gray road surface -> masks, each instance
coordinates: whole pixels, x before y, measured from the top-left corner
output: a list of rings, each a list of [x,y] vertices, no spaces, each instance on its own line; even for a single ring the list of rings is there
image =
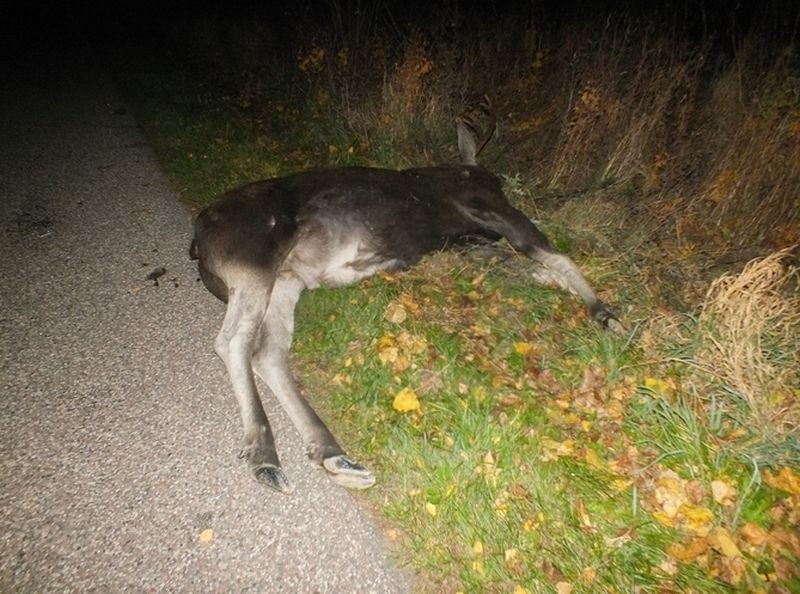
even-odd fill
[[[237,410],[223,367],[211,348],[224,309],[198,284],[195,266],[186,258],[191,230],[189,215],[166,184],[149,149],[106,74],[87,51],[59,47],[15,56],[0,67],[0,333],[0,592],[88,591],[109,592],[408,592],[409,580],[387,562],[381,535],[350,493],[336,486],[305,460],[299,437],[275,402],[267,401],[284,466],[296,490],[289,496],[276,494],[253,482],[236,456],[240,434]],[[157,265],[168,269],[158,286],[143,279]]]

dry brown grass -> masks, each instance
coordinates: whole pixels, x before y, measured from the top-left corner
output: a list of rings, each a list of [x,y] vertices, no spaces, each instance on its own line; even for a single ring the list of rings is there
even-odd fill
[[[769,423],[775,427],[790,429],[800,427],[800,298],[797,269],[788,264],[793,250],[783,249],[764,258],[751,261],[739,274],[726,274],[714,281],[709,289],[699,317],[699,342],[695,359],[720,380],[738,392],[747,402],[755,421]]]
[[[675,141],[685,137],[696,105],[696,93],[702,71],[702,49],[692,48],[656,33],[656,25],[650,22],[635,23],[622,19],[610,20],[603,32],[576,30],[559,49],[561,61],[571,61],[571,81],[556,86],[546,81],[546,89],[563,88],[561,101],[566,103],[566,112],[549,179],[549,186],[570,189],[597,182],[642,180],[652,186],[661,180],[661,174],[675,157],[674,150],[683,147]],[[564,52],[573,53],[569,58]]]
[[[696,190],[684,199],[681,226],[705,244],[705,250],[716,257],[734,251],[746,251],[753,246],[780,248],[796,243],[800,237],[800,111],[800,81],[795,56],[790,52],[782,52],[768,61],[760,48],[754,49],[752,44],[746,44],[734,61],[715,78],[707,106],[708,167]]]
[[[537,137],[525,147],[539,158],[531,162],[536,174],[551,191],[569,196],[609,184],[622,185],[635,199],[628,205],[634,226],[678,257],[684,270],[687,259],[697,259],[700,269],[740,262],[795,243],[800,236],[800,82],[796,50],[770,39],[763,30],[754,29],[732,49],[734,54],[722,57],[712,42],[680,42],[646,20],[632,24],[623,18],[609,18],[602,30],[568,27],[559,45],[546,51],[540,77],[528,92],[537,98],[532,104],[521,99],[514,107],[525,106],[529,113],[515,113],[520,134]],[[535,147],[547,146],[549,138],[551,153]]]
[[[748,407],[748,420],[751,427],[763,429],[780,435],[800,429],[800,274],[795,264],[797,245],[751,261],[737,274],[724,274],[711,283],[699,313],[694,320],[668,311],[660,312],[653,316],[644,328],[639,344],[651,363],[679,367],[679,374],[692,386],[703,402],[709,394],[720,394],[714,386],[721,386],[738,394]],[[734,401],[724,406],[729,412],[737,407]]]
[[[394,143],[405,146],[418,123],[423,122],[432,127],[438,127],[448,118],[449,106],[437,83],[440,76],[440,67],[425,39],[418,35],[411,35],[395,55],[380,53],[376,56],[380,58],[373,66],[383,71],[382,79],[379,85],[380,93],[367,94],[350,103],[343,113],[348,126],[357,131],[362,138],[371,143]]]
[[[710,402],[720,394],[719,387],[737,394],[747,405],[747,420],[752,428],[769,428],[769,433],[784,434],[800,428],[800,273],[792,261],[796,256],[796,246],[775,252],[763,258],[752,260],[737,274],[724,274],[711,283],[698,315],[693,318],[666,311],[656,313],[644,327],[639,344],[652,365],[679,366],[678,372],[705,404],[719,406],[720,402]],[[739,405],[732,401],[722,405],[731,414]]]

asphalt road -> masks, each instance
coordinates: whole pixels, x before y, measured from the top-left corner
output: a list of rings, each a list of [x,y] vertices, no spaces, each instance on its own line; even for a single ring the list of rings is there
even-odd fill
[[[225,311],[197,281],[196,268],[186,255],[191,233],[190,217],[166,183],[149,149],[106,73],[88,50],[60,46],[14,54],[0,66],[0,445],[0,592],[88,591],[111,592],[404,592],[410,589],[409,577],[388,563],[381,534],[350,492],[338,487],[305,460],[299,437],[275,401],[266,400],[284,466],[295,488],[290,496],[274,493],[251,480],[237,455],[240,431],[236,405],[223,368],[211,345]],[[144,278],[156,267],[167,268],[158,285]]]

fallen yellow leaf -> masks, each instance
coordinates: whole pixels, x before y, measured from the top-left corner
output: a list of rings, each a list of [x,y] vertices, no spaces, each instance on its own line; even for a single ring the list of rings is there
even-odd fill
[[[667,553],[672,557],[684,563],[691,563],[698,557],[708,551],[709,544],[705,538],[697,538],[687,543],[673,543],[668,546]]]
[[[564,456],[573,456],[575,452],[575,444],[574,440],[568,439],[562,442],[558,442],[547,437],[542,437],[542,445],[543,453],[541,457],[542,461],[551,461]]]
[[[664,512],[659,511],[657,512],[653,512],[652,515],[657,522],[666,527],[675,527],[674,515],[672,516]]]
[[[421,307],[415,300],[413,296],[407,293],[402,293],[399,298],[400,303],[409,311],[414,314],[418,313],[421,309]]]
[[[734,541],[729,531],[722,527],[715,527],[709,534],[707,538],[710,545],[724,556],[730,558],[740,557],[741,553]]]
[[[408,313],[404,306],[397,302],[392,302],[387,307],[385,311],[384,318],[391,323],[401,324],[408,318]]]
[[[719,578],[728,583],[734,586],[738,586],[746,572],[747,568],[744,559],[739,556],[734,557],[722,557],[717,564],[717,569],[719,574]]]
[[[412,354],[420,354],[426,351],[428,347],[427,341],[422,337],[411,334],[406,331],[401,331],[397,337],[397,344],[404,350]]]
[[[417,396],[415,392],[408,388],[404,388],[394,397],[393,408],[400,413],[415,411],[420,409],[420,404]]]
[[[585,456],[586,461],[589,466],[596,469],[603,469],[603,464],[600,458],[595,451],[591,449],[587,449]]]
[[[589,533],[594,533],[596,530],[592,522],[585,505],[581,499],[575,499],[574,506],[578,516],[581,529]]]
[[[764,480],[772,488],[782,490],[794,495],[800,495],[800,478],[794,470],[788,467],[784,467],[779,470],[777,474],[773,474],[768,470],[764,470]]]
[[[712,511],[706,507],[687,505],[680,506],[680,512],[685,520],[683,526],[701,536],[707,535],[710,529],[709,525],[714,516]]]
[[[525,520],[523,527],[524,532],[533,532],[534,530],[538,529],[544,519],[544,514],[541,512],[539,512],[536,517],[532,517]]]
[[[437,514],[437,506],[431,502],[427,502],[425,505],[425,509],[428,514],[434,518]]]
[[[682,480],[677,473],[671,470],[665,470],[657,477],[657,487],[673,493],[680,493],[683,489],[683,483],[686,482]]]
[[[666,559],[659,564],[658,568],[666,574],[670,576],[675,576],[678,572],[678,566],[675,559]]]
[[[593,583],[596,579],[597,573],[596,569],[592,567],[585,567],[582,572],[582,578],[584,583],[589,584]]]
[[[382,364],[393,363],[397,360],[399,353],[398,348],[394,346],[388,346],[379,350],[378,357]]]
[[[379,350],[386,347],[395,346],[395,336],[391,333],[387,333],[382,336],[378,341],[378,346]]]
[[[514,344],[514,348],[517,353],[524,356],[528,354],[532,350],[532,345],[527,342],[517,342]]]
[[[669,391],[671,387],[669,383],[661,379],[649,377],[645,379],[645,387],[657,394],[666,395]]]
[[[202,531],[199,536],[199,542],[203,543],[207,543],[211,542],[214,538],[214,530],[209,528]]]
[[[768,533],[765,529],[753,523],[748,522],[741,526],[740,531],[739,531],[743,539],[748,543],[754,546],[761,546],[767,541]]]
[[[733,505],[733,500],[736,495],[736,489],[731,485],[721,480],[715,480],[711,482],[712,494],[715,501],[719,504],[725,506]]]
[[[557,594],[571,594],[573,590],[573,585],[567,582],[561,581],[556,584],[556,590]]]

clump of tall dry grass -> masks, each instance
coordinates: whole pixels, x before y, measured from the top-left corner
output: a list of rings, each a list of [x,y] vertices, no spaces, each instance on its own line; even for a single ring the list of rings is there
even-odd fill
[[[800,428],[800,273],[791,260],[796,257],[794,246],[751,261],[737,274],[724,274],[712,282],[697,316],[684,316],[665,311],[654,315],[643,329],[640,346],[652,363],[666,365],[683,378],[682,383],[706,405],[722,406],[729,412],[739,409],[741,401],[747,405],[746,417],[736,416],[753,427],[769,427],[771,433],[782,434]],[[739,396],[726,403],[719,402],[719,394],[732,394]]]
[[[709,289],[698,320],[698,338],[696,360],[720,380],[732,388],[746,400],[755,421],[769,423],[778,428],[800,428],[800,293],[798,287],[798,270],[787,263],[792,253],[791,249],[783,249],[763,258],[750,261],[739,274],[726,274],[714,281]]]

